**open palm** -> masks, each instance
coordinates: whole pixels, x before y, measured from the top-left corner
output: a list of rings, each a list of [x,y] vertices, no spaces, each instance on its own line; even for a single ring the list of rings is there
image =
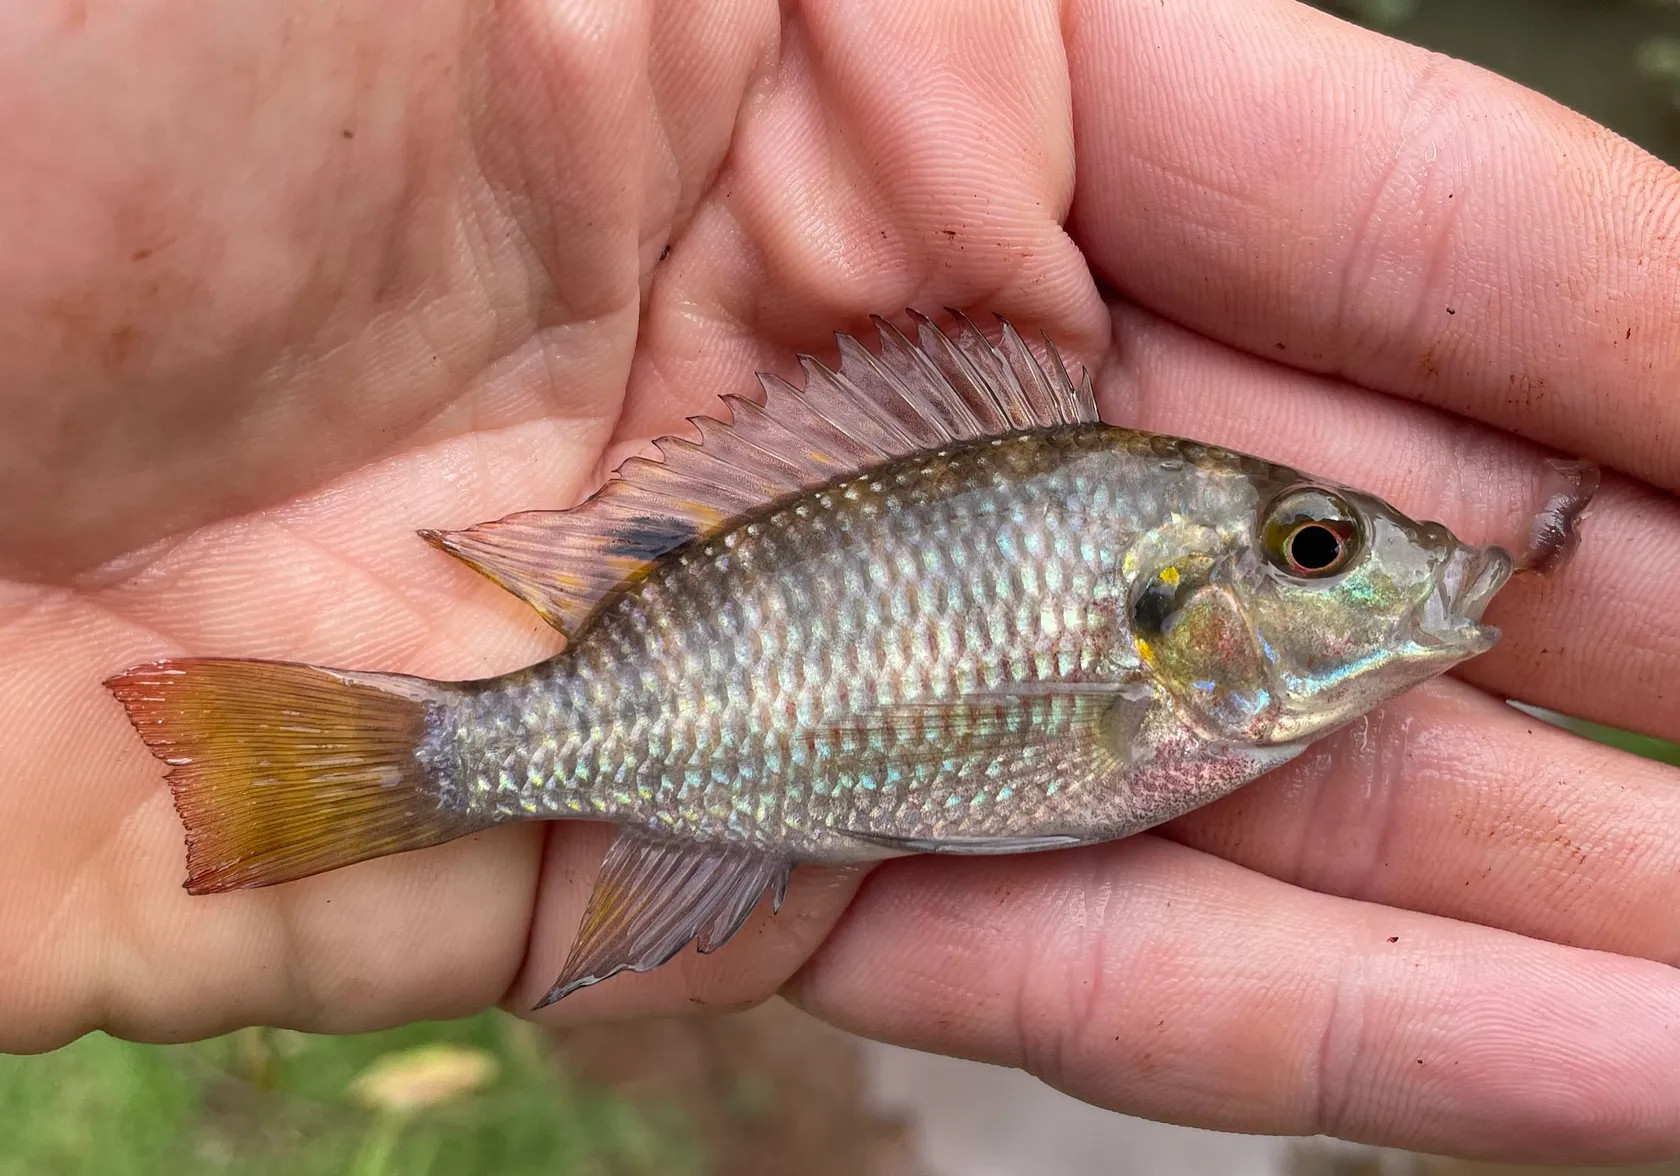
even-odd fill
[[[1088,850],[1004,860],[893,862],[868,877],[813,870],[725,951],[587,990],[542,1015],[586,1019],[741,1005],[782,990],[834,1022],[893,1041],[1026,1066],[1086,1099],[1157,1117],[1244,1130],[1335,1133],[1429,1149],[1519,1157],[1632,1156],[1680,1149],[1680,774],[1538,726],[1496,700],[1507,695],[1671,736],[1680,734],[1680,510],[1680,177],[1610,134],[1493,77],[1365,34],[1284,0],[1036,3],[587,3],[85,4],[8,11],[0,38],[0,723],[0,1047],[47,1048],[96,1026],[144,1040],[200,1036],[252,1021],[339,1031],[536,1000],[558,969],[606,838],[590,825],[509,828],[275,889],[192,899],[182,891],[182,836],[158,770],[99,681],[136,660],[179,654],[273,657],[449,678],[488,676],[552,652],[555,637],[520,606],[413,535],[577,499],[616,459],[875,311],[962,304],[1046,330],[1093,371],[1109,419],[1232,445],[1366,487],[1473,540],[1520,544],[1554,448],[1611,466],[1578,558],[1555,579],[1514,584],[1494,607],[1507,639],[1462,676],[1413,693],[1279,773],[1156,834]]]

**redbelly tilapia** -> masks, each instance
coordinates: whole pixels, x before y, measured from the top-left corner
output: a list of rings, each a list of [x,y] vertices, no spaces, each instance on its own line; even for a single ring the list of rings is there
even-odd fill
[[[277,883],[522,819],[598,819],[619,825],[571,956],[545,1003],[622,970],[655,968],[691,941],[707,952],[729,940],[768,891],[778,906],[792,865],[928,852],[1000,854],[1121,838],[1219,798],[1389,697],[1491,647],[1498,634],[1479,618],[1514,566],[1505,550],[1463,545],[1438,524],[1413,522],[1376,498],[1250,456],[1100,423],[1088,379],[1072,381],[1052,345],[1041,363],[1006,323],[996,344],[962,318],[953,338],[921,318],[915,343],[881,320],[878,354],[841,335],[839,372],[806,358],[804,390],[765,376],[765,402],[729,397],[732,423],[696,419],[701,441],[661,440],[662,461],[632,460],[594,497],[573,510],[524,513],[459,532],[421,534],[535,606],[570,642],[558,657],[497,679],[453,683],[257,660],[177,659],[138,666],[108,683],[167,772],[187,838],[189,889],[198,893]]]

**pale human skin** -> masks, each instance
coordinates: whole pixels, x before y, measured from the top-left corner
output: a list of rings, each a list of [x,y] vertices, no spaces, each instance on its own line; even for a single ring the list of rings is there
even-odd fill
[[[1108,419],[1235,446],[1363,486],[1472,540],[1518,543],[1542,494],[1542,446],[1603,462],[1607,478],[1576,559],[1551,581],[1519,580],[1489,612],[1506,639],[1458,675],[1403,698],[1288,769],[1156,834],[1094,849],[1005,859],[899,861],[863,874],[798,874],[788,906],[718,953],[586,990],[539,1015],[558,1022],[745,1006],[780,992],[835,1024],[887,1040],[1024,1067],[1084,1099],[1133,1113],[1245,1132],[1313,1132],[1504,1159],[1627,1159],[1680,1151],[1680,774],[1539,726],[1496,700],[1503,693],[1673,738],[1680,730],[1680,268],[1680,175],[1605,131],[1516,86],[1278,0],[1000,2],[670,3],[345,0],[315,8],[258,0],[223,8],[68,0],[7,7],[0,22],[0,657],[0,1048],[45,1050],[96,1027],[144,1041],[198,1037],[253,1022],[341,1032],[536,1001],[558,972],[605,839],[595,826],[513,827],[276,889],[193,899],[184,893],[181,836],[160,773],[99,681],[138,660],[184,654],[266,656],[447,677],[481,676],[537,660],[558,643],[522,606],[412,534],[573,501],[618,457],[874,311],[962,304],[1047,330],[1095,372]]]

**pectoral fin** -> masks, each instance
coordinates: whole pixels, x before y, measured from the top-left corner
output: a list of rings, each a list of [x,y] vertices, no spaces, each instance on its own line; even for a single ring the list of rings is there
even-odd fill
[[[921,853],[937,853],[967,855],[999,855],[1063,849],[1086,843],[1087,839],[1071,834],[1061,834],[1038,836],[952,837],[943,839],[902,837],[885,834],[847,830],[846,835],[856,840],[906,854]]]
[[[1043,779],[1048,771],[1066,787],[1078,788],[1121,777],[1132,755],[1132,741],[1151,705],[1152,692],[1138,683],[1039,684],[938,702],[907,704],[878,709],[835,723],[821,733],[833,772],[869,774],[955,759],[987,761],[986,784],[994,789]],[[1084,844],[1097,835],[1087,831],[1022,834],[913,836],[860,828],[836,828],[835,833],[894,853],[1005,854],[1051,850]]]
[[[721,947],[740,929],[767,889],[773,891],[773,908],[780,909],[790,870],[789,863],[742,844],[682,842],[628,826],[618,833],[600,869],[576,940],[559,978],[536,1008],[542,1008],[582,988],[625,971],[645,972],[664,964],[693,940],[702,954]]]
[[[1148,709],[1149,689],[1138,684],[1077,683],[1033,685],[951,698],[890,705],[839,718],[807,733],[808,743],[826,753],[833,771],[864,770],[883,764],[905,767],[957,757],[979,756],[1002,759],[1025,751],[1107,757],[1123,763],[1128,750],[1115,735],[1135,728],[1132,718]]]

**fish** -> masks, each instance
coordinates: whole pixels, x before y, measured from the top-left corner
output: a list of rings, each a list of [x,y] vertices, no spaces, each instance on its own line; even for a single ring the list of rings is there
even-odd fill
[[[992,338],[958,311],[949,330],[912,311],[914,337],[876,316],[877,347],[838,334],[838,369],[801,355],[802,385],[761,374],[762,396],[724,396],[729,418],[691,417],[696,436],[658,439],[659,458],[632,457],[584,503],[420,536],[526,602],[566,638],[560,654],[516,672],[470,682],[242,658],[171,658],[135,666],[105,682],[165,773],[186,836],[187,891],[199,895],[284,883],[386,855],[419,850],[510,822],[592,819],[617,826],[566,963],[538,1008],[625,971],[650,971],[692,944],[703,954],[724,946],[765,899],[778,911],[796,864],[872,862],[910,854],[999,854],[1052,850],[1124,838],[1221,798],[1396,695],[1492,647],[1499,635],[1481,616],[1518,564],[1504,548],[1463,543],[1440,523],[1414,521],[1377,497],[1249,454],[1102,422],[1088,371],[1075,381],[1048,335],[1039,355],[1001,318]],[[1582,503],[1563,494],[1535,530],[1548,556],[1566,543]]]

